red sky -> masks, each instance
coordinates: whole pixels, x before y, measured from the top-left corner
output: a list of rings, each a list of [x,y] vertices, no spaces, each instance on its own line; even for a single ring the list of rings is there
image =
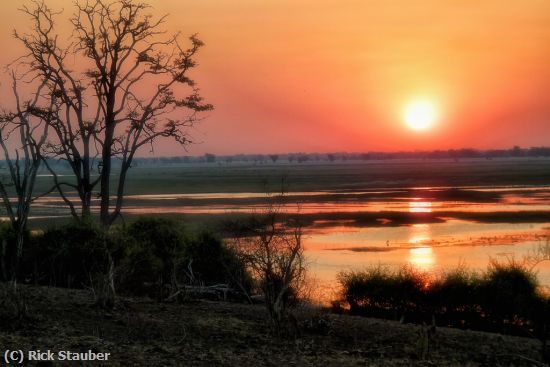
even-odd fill
[[[550,2],[546,0],[505,1],[501,0],[300,0],[203,0],[199,1],[151,0],[155,14],[170,13],[166,28],[172,31],[179,30],[186,34],[197,33],[206,44],[198,59],[200,65],[194,74],[203,94],[216,107],[191,134],[201,143],[190,147],[188,154],[258,153],[300,151],[345,151],[439,149],[466,147],[484,148],[520,146],[550,145]],[[16,10],[22,1],[5,1],[0,4],[0,40],[3,50],[11,50],[0,55],[0,64],[8,63],[20,50],[10,36],[13,28],[24,30],[28,22]],[[439,119],[432,129],[418,133],[407,128],[402,117],[406,104],[417,98],[429,99],[439,111]],[[162,144],[156,151],[157,156],[186,154],[175,144]],[[67,17],[71,9],[68,1],[48,1],[54,7],[64,7]]]

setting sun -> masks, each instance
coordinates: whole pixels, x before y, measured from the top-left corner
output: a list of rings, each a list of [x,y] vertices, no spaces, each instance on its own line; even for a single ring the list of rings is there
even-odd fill
[[[405,110],[404,117],[406,123],[411,129],[416,130],[426,130],[432,126],[436,119],[436,110],[434,106],[431,102],[423,100],[413,102],[408,105]]]

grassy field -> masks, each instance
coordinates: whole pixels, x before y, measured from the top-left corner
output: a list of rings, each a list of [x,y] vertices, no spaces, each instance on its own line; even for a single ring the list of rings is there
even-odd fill
[[[271,164],[255,165],[213,163],[201,165],[138,166],[131,169],[128,180],[126,194],[210,193],[217,192],[265,192],[264,181],[268,181],[272,190],[280,189],[281,178],[286,177],[289,191],[344,190],[397,187],[515,185],[542,185],[550,183],[550,159],[524,159],[510,159],[488,160],[483,159],[454,161],[435,160],[387,161],[342,162],[334,163]],[[38,181],[37,192],[45,190],[51,186],[50,177],[40,177]]]

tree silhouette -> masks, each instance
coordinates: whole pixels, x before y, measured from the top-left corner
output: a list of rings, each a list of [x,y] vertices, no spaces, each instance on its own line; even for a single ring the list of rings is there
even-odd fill
[[[18,78],[12,70],[12,89],[15,101],[15,107],[13,111],[4,111],[0,116],[0,145],[7,171],[7,175],[0,178],[0,194],[15,236],[15,243],[3,243],[0,254],[2,272],[3,277],[16,279],[18,272],[19,264],[23,254],[23,248],[25,235],[32,202],[37,198],[33,194],[37,174],[42,161],[42,150],[48,135],[49,119],[53,118],[45,109],[40,112],[40,118],[35,118],[33,114],[37,114],[38,110],[37,104],[45,99],[49,101],[51,107],[52,99],[43,95],[45,83],[39,84],[28,100],[22,100],[18,93]],[[11,194],[15,194],[15,200],[11,199]]]
[[[33,1],[30,6],[24,6],[21,10],[29,16],[32,26],[29,33],[14,33],[28,52],[17,61],[19,68],[24,68],[27,79],[44,84],[53,99],[53,106],[45,111],[55,116],[47,121],[54,136],[46,142],[45,151],[48,155],[68,162],[75,177],[74,182],[61,182],[55,170],[44,160],[54,177],[56,189],[69,207],[74,218],[90,217],[93,196],[99,191],[101,224],[108,228],[121,213],[127,174],[138,151],[145,146],[152,148],[159,138],[171,138],[183,145],[190,144],[189,128],[200,119],[197,113],[213,109],[211,105],[203,102],[195,83],[187,74],[197,65],[194,58],[203,44],[196,35],[191,36],[187,48],[180,43],[178,34],[168,37],[162,29],[166,16],[156,19],[150,14],[148,5],[131,0],[75,1],[75,12],[70,19],[72,34],[67,45],[60,41],[66,38],[56,33],[56,13],[42,1]],[[120,159],[120,170],[113,171],[112,159]],[[78,200],[67,196],[69,189],[78,192]],[[30,112],[42,118],[45,110],[41,108]]]

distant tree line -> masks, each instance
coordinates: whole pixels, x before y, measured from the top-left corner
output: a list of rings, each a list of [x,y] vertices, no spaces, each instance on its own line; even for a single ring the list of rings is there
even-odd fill
[[[448,160],[475,159],[522,158],[543,158],[550,157],[550,147],[541,147],[521,148],[516,146],[509,149],[502,149],[480,150],[467,148],[443,150],[423,151],[377,152],[355,153],[340,152],[328,153],[296,153],[274,154],[252,154],[218,155],[208,153],[198,156],[172,156],[150,157],[137,157],[133,159],[132,167],[155,165],[188,164],[212,164],[225,165],[235,163],[268,164],[306,163],[319,162],[335,162],[358,161],[404,159],[444,159]],[[71,168],[69,162],[55,159],[45,158],[49,166],[55,170],[67,170]],[[115,160],[111,163],[114,169],[120,169],[121,161]],[[0,170],[7,165],[5,160],[0,160]],[[101,167],[96,163],[92,170],[98,172]],[[41,170],[46,171],[46,167],[41,164]]]
[[[296,163],[329,162],[363,161],[376,160],[409,159],[442,159],[449,160],[472,159],[523,158],[541,158],[550,157],[550,147],[538,147],[522,148],[517,145],[509,149],[499,149],[481,150],[469,148],[443,150],[421,151],[377,152],[353,153],[344,152],[324,153],[303,153],[265,154],[251,154],[217,155],[210,153],[198,156],[184,156],[138,157],[134,158],[132,165],[137,166],[181,164],[212,164],[223,165],[235,163],[268,164],[281,164]],[[60,169],[70,169],[66,162],[52,159],[48,161],[51,166]],[[116,160],[112,163],[113,168],[120,167],[120,162]]]

